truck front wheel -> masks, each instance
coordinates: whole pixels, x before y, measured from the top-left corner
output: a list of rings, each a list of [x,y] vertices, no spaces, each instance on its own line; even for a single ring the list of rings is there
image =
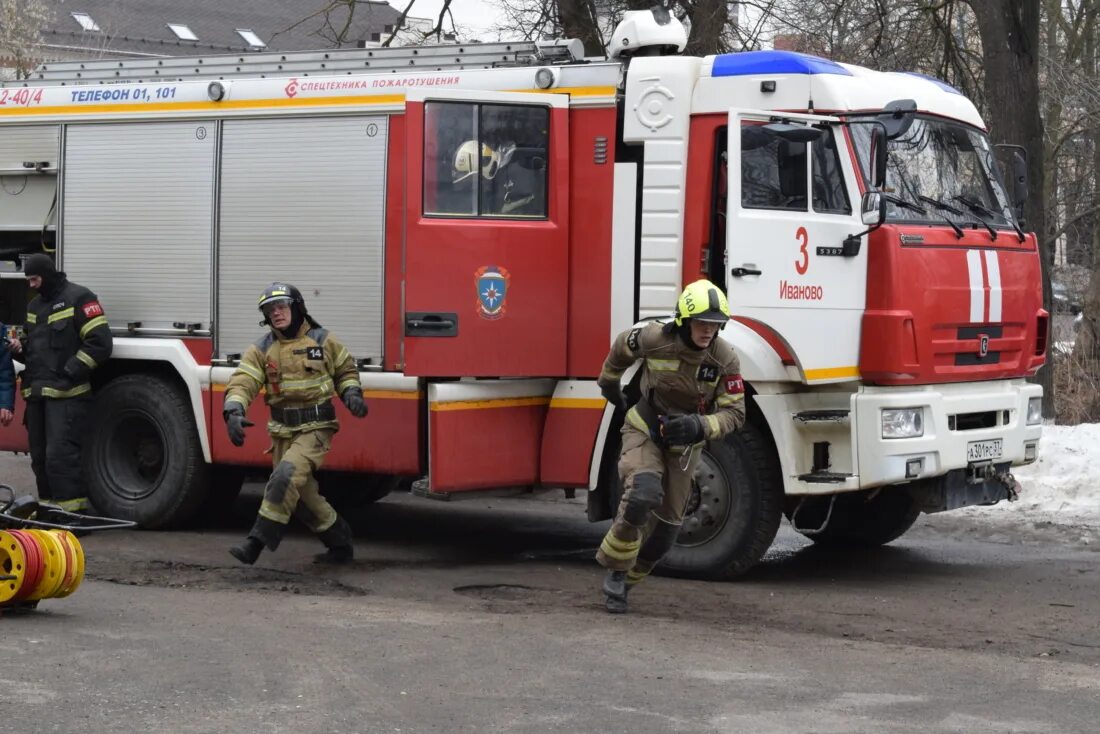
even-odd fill
[[[886,487],[878,491],[852,493],[812,499],[813,507],[805,506],[790,513],[789,518],[796,530],[822,547],[839,548],[870,548],[884,545],[902,536],[914,523],[920,515],[920,507],[904,487]],[[806,530],[806,524],[819,527],[826,517],[828,521],[822,529]]]
[[[179,524],[187,520],[202,504],[208,490],[208,467],[204,460],[191,405],[182,389],[168,379],[152,375],[133,374],[119,377],[106,384],[97,395],[83,452],[83,461],[90,499],[97,509],[108,516],[135,521],[144,528],[160,528]]]

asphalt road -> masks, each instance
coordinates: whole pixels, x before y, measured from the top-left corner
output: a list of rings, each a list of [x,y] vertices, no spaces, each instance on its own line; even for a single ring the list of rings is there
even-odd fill
[[[238,565],[225,550],[245,532],[258,501],[254,493],[238,502],[234,516],[216,526],[177,532],[112,532],[87,537],[88,579],[72,597],[44,602],[33,612],[0,616],[0,732],[763,732],[1094,732],[1100,729],[1100,546],[1079,533],[1055,527],[993,528],[966,517],[925,518],[899,542],[873,553],[821,552],[785,527],[767,558],[747,580],[718,584],[654,577],[632,594],[630,615],[607,616],[597,591],[601,573],[591,557],[606,526],[585,523],[582,503],[543,499],[479,498],[451,504],[395,495],[354,516],[359,555],[351,567],[322,571],[308,562],[321,545],[301,532],[251,568]],[[25,458],[0,460],[3,480],[27,488]]]

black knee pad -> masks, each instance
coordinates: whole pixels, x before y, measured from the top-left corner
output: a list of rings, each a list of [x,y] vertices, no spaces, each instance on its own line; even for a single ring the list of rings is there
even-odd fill
[[[660,475],[647,472],[634,475],[632,487],[626,498],[626,505],[623,515],[625,521],[632,525],[641,526],[646,523],[650,512],[660,506],[663,498],[662,480]]]
[[[656,565],[671,549],[677,539],[681,526],[671,524],[658,520],[652,532],[639,551],[639,559]]]
[[[287,461],[281,461],[272,472],[265,488],[265,499],[274,504],[281,504],[285,498],[287,490],[293,477],[295,469],[294,465]]]

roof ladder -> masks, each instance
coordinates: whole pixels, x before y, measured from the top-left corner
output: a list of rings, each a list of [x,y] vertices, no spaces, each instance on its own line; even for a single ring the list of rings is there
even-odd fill
[[[301,52],[271,52],[206,56],[72,61],[41,64],[26,81],[8,82],[4,86],[29,86],[174,81],[244,77],[328,76],[383,72],[451,70],[571,63],[583,58],[583,44],[576,39],[541,42],[523,41],[511,42],[431,45],[412,47],[339,49]]]

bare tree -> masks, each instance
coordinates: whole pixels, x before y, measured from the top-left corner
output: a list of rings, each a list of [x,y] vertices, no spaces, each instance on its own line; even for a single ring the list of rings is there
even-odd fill
[[[41,29],[53,20],[53,10],[41,0],[0,0],[0,51],[6,59],[4,65],[13,68],[16,79],[26,79],[38,62],[39,47],[42,39]]]
[[[356,41],[355,35],[360,24],[368,20],[371,13],[378,5],[372,0],[326,0],[323,5],[286,28],[273,34],[274,37],[302,27],[313,28],[312,32],[334,48]],[[445,0],[431,29],[415,32],[414,43],[421,43],[434,38],[439,43],[445,34],[457,36],[458,32],[451,10],[452,0]],[[417,0],[406,0],[406,4],[382,46],[390,46],[397,38],[410,35],[407,20]]]

